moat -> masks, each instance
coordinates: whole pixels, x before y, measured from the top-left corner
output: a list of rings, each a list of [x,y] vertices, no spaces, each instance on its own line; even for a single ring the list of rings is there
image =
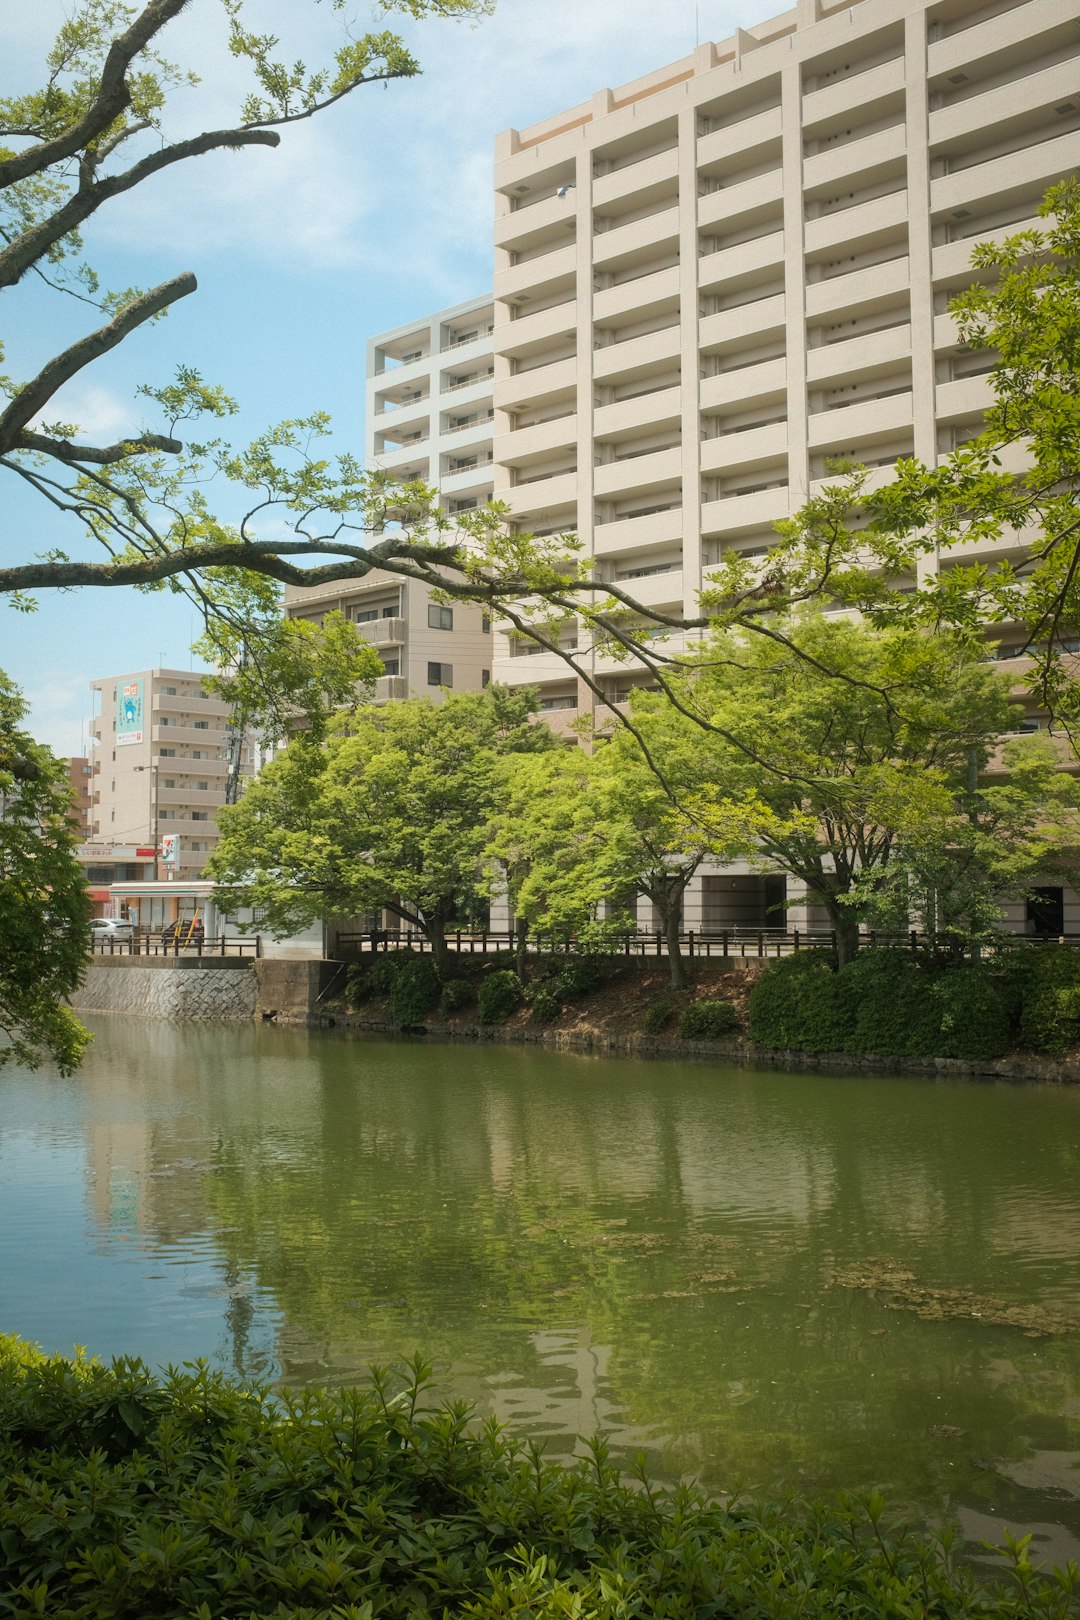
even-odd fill
[[[155,1366],[203,1357],[240,1375],[291,1384],[354,1382],[370,1366],[419,1349],[434,1361],[439,1388],[570,1455],[578,1435],[602,1429],[621,1456],[643,1451],[661,1479],[697,1478],[710,1490],[827,1492],[880,1485],[894,1502],[952,1517],[970,1540],[997,1538],[1002,1525],[1033,1530],[1042,1558],[1080,1556],[1080,1089],[780,1072],[568,1056],[535,1049],[424,1044],[246,1025],[201,1026],[97,1016],[94,1045],[79,1076],[0,1070],[0,1327],[56,1350],[138,1354]]]

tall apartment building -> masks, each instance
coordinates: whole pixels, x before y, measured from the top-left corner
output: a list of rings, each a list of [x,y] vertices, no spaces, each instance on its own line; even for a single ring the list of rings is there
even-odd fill
[[[156,669],[91,682],[98,710],[93,721],[94,750],[91,836],[95,846],[158,846],[169,836],[177,858],[167,866],[175,878],[197,878],[217,844],[217,811],[224,802],[231,748],[242,747],[241,774],[250,776],[253,764],[250,746],[231,732],[227,703],[204,692],[197,672]],[[164,862],[158,875],[167,875]]]
[[[774,526],[823,483],[829,457],[857,459],[886,481],[897,458],[913,454],[931,463],[976,432],[989,397],[989,356],[961,348],[946,303],[969,280],[972,244],[1023,228],[1050,183],[1080,167],[1080,24],[1062,0],[874,0],[830,6],[803,0],[793,10],[529,128],[501,135],[496,150],[494,488],[523,529],[578,532],[602,579],[618,581],[646,606],[692,613],[709,568],[729,547],[753,555],[769,544]],[[497,636],[495,675],[500,681],[538,683],[549,706],[585,707],[593,700],[554,655],[522,657],[526,648]],[[633,666],[596,659],[591,667],[612,702],[644,678]]]
[[[440,491],[440,506],[450,517],[484,506],[492,497],[492,377],[493,307],[490,294],[372,337],[367,344],[365,435],[367,469],[383,469],[402,482],[421,480]],[[380,654],[387,674],[376,685],[376,701],[437,693],[441,687],[478,691],[491,678],[492,636],[489,619],[478,606],[433,604],[426,586],[378,571],[346,586],[285,589],[287,614],[316,620],[334,608],[356,623]]]
[[[914,454],[931,464],[980,430],[992,357],[963,349],[946,305],[971,278],[971,247],[1031,224],[1048,185],[1080,167],[1080,18],[1059,0],[867,0],[854,4],[801,0],[794,9],[540,123],[498,137],[495,170],[494,490],[523,530],[578,533],[600,579],[619,582],[647,607],[693,614],[710,566],[729,548],[754,556],[771,542],[774,526],[824,483],[829,457],[848,457],[872,468],[872,482],[888,481],[897,458]],[[708,877],[687,899],[687,927],[782,921],[766,880],[737,869]],[[546,711],[591,708],[592,694],[554,654],[539,653],[496,632],[495,679],[538,686]],[[614,704],[647,678],[632,662],[612,662],[582,648],[579,656]],[[942,566],[979,555],[972,545],[948,554]],[[1018,730],[1040,723],[1018,700]],[[1069,926],[1080,925],[1080,905],[1070,896]],[[814,923],[810,910],[788,913],[794,924]]]

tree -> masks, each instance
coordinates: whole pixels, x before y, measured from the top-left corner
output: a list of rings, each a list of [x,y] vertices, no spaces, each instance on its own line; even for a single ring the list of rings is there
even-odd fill
[[[704,648],[699,668],[687,671],[680,692],[689,715],[699,714],[718,731],[708,749],[715,790],[697,797],[695,809],[705,827],[715,818],[728,838],[734,812],[755,839],[761,860],[801,881],[829,916],[843,965],[857,950],[860,921],[872,913],[872,898],[892,868],[905,838],[911,848],[927,825],[954,828],[972,770],[985,767],[996,739],[1010,728],[1008,680],[980,659],[977,641],[958,635],[932,637],[910,629],[879,630],[853,621],[812,616],[778,624],[775,640],[719,636]],[[736,728],[744,741],[737,748],[724,739]]]
[[[226,889],[226,904],[260,907],[271,932],[286,933],[320,918],[342,918],[386,907],[429,940],[441,973],[448,967],[447,930],[484,897],[483,856],[499,783],[498,761],[516,753],[535,753],[558,746],[547,728],[533,723],[534,696],[493,686],[481,694],[448,694],[443,702],[409,700],[362,710],[332,721],[324,743],[303,734],[266,767],[237,805],[222,812],[220,845],[207,870]]]
[[[80,984],[87,962],[90,907],[83,871],[74,854],[79,837],[64,765],[19,727],[27,706],[11,683],[0,675],[0,1005],[0,1066],[15,1061],[34,1067],[48,1057],[66,1074],[77,1066],[88,1037],[64,1002]]]

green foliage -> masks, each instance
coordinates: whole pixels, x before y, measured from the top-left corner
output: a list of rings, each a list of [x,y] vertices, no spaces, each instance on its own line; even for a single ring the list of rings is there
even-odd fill
[[[11,1061],[34,1067],[47,1056],[66,1073],[76,1068],[89,1038],[65,1003],[81,981],[88,957],[90,906],[83,869],[74,854],[80,840],[73,814],[70,789],[64,765],[20,728],[27,706],[15,688],[0,672],[0,1067]]]
[[[646,1033],[657,1034],[669,1028],[673,1021],[677,1010],[675,1004],[665,996],[652,1002],[646,1010],[643,1019],[643,1027]]]
[[[439,1003],[442,986],[441,980],[434,962],[430,956],[418,956],[403,964],[397,973],[390,991],[390,1011],[395,1021],[404,1028],[418,1023]]]
[[[1080,951],[1051,947],[1044,948],[1016,948],[1010,964],[1020,1006],[1019,1033],[1022,1044],[1029,1049],[1059,1056],[1072,1047],[1080,1045]]]
[[[422,1620],[587,1617],[591,1620],[700,1620],[704,1615],[759,1616],[763,1620],[852,1620],[873,1615],[939,1620],[1063,1620],[1076,1613],[1077,1571],[1045,1576],[1032,1568],[1027,1537],[1008,1543],[1002,1581],[988,1592],[969,1568],[953,1565],[949,1540],[886,1524],[881,1494],[835,1505],[718,1503],[685,1486],[670,1495],[651,1484],[641,1462],[627,1484],[600,1439],[570,1468],[544,1462],[533,1442],[513,1440],[493,1423],[475,1429],[461,1404],[433,1409],[425,1385],[431,1373],[417,1357],[401,1379],[374,1368],[371,1388],[275,1398],[265,1387],[236,1388],[204,1364],[157,1379],[138,1361],[120,1359],[110,1366],[41,1356],[13,1339],[0,1339],[0,1545],[3,1549],[5,1614],[69,1620],[217,1620]]]
[[[750,1028],[753,1038],[771,1049],[846,1052],[869,1055],[988,1060],[1003,1056],[1018,1039],[1022,981],[1028,970],[1022,955],[972,964],[943,957],[927,957],[896,949],[863,950],[838,972],[824,952],[804,951],[768,966],[749,995]]]
[[[726,999],[696,1001],[684,1010],[679,1020],[679,1035],[686,1039],[697,1040],[712,1040],[721,1039],[739,1030],[741,1026],[738,1012],[735,1006]]]
[[[522,1002],[523,992],[521,984],[516,974],[508,970],[498,970],[485,977],[481,984],[478,995],[478,1019],[481,1024],[492,1024],[504,1022]]]
[[[539,980],[528,992],[528,999],[532,1016],[535,1022],[548,1024],[555,1022],[561,1013],[565,1001],[559,987],[560,979]]]
[[[453,1014],[472,1004],[476,998],[475,985],[466,978],[458,977],[446,980],[443,984],[440,999],[440,1009],[443,1014]]]
[[[834,959],[825,951],[809,950],[793,954],[770,965],[756,981],[750,993],[748,1006],[751,1035],[756,1041],[772,1049],[814,1051],[846,1050],[850,1027],[849,1011],[841,994]]]
[[[558,972],[557,979],[559,992],[565,999],[572,999],[588,995],[602,988],[619,972],[618,960],[606,954],[592,952],[567,957]]]

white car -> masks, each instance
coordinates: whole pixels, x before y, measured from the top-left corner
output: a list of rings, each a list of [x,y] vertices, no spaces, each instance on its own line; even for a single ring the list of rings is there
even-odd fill
[[[135,930],[132,922],[111,918],[94,918],[89,925],[91,941],[110,940],[129,942],[133,939]]]

